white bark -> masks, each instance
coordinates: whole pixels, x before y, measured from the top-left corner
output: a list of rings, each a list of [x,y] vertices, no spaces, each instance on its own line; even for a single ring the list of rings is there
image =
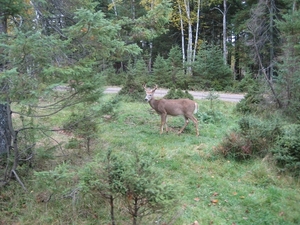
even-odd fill
[[[181,7],[179,1],[178,3],[179,12],[180,18],[181,31],[182,47],[182,56],[183,64],[184,64],[186,59],[185,58],[185,49],[184,42],[185,44],[184,39],[184,33],[183,20]]]
[[[192,61],[193,49],[192,47],[193,43],[192,23],[191,19],[190,10],[189,0],[184,0],[184,1],[186,12],[188,23],[188,38],[187,55],[187,59],[186,61],[188,66],[187,69],[187,73],[188,75],[192,75],[192,70],[191,65]]]
[[[224,63],[226,66],[227,62],[227,48],[226,44],[227,40],[227,34],[226,29],[227,31],[226,22],[227,7],[227,3],[226,0],[223,0],[223,5],[224,9],[223,11],[219,8],[218,7],[214,7],[213,9],[217,9],[223,16],[223,55]]]
[[[194,48],[193,55],[193,62],[195,61],[197,48],[198,40],[199,27],[200,11],[200,1],[202,0],[198,0],[197,9],[197,23],[195,33],[196,33],[195,36]]]
[[[118,16],[116,5],[115,0],[112,0],[112,2],[114,10],[115,16]]]

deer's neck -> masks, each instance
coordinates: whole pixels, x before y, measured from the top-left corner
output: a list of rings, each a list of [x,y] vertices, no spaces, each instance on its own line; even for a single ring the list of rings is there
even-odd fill
[[[158,106],[159,100],[157,100],[153,98],[149,101],[150,106],[155,110],[158,112]]]

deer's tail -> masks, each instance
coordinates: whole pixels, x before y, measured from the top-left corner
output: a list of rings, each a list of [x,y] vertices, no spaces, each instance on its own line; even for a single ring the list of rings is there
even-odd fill
[[[194,113],[195,115],[198,111],[198,105],[195,101],[195,106]]]

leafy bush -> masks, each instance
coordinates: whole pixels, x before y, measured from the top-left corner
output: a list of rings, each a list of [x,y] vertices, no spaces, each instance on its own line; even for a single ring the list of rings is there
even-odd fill
[[[208,89],[212,88],[218,91],[224,90],[227,87],[232,85],[232,79],[233,75],[231,70],[229,66],[225,65],[222,55],[222,51],[218,47],[211,45],[207,45],[203,44],[194,64],[193,65],[193,69],[195,81],[193,83],[199,82],[203,88]]]
[[[242,100],[238,103],[236,107],[237,111],[242,113],[245,114],[255,113],[259,111],[261,111],[261,104],[264,100],[262,95],[257,88],[258,87],[253,87],[253,89],[249,90],[249,91]]]
[[[300,125],[296,124],[298,125],[290,125],[284,128],[283,134],[279,137],[274,148],[272,150],[278,166],[281,168],[281,171],[285,171],[289,172],[293,175],[299,177],[300,175],[300,139],[299,135],[300,131]]]
[[[232,159],[240,160],[248,159],[252,152],[251,146],[250,142],[246,140],[244,136],[237,132],[232,132],[226,135],[222,142],[216,149],[217,153],[221,154],[225,157],[234,158]]]
[[[116,153],[109,149],[104,160],[99,160],[98,158],[85,166],[80,174],[80,186],[83,193],[92,193],[100,199],[101,198],[106,199],[108,208],[109,207],[112,224],[116,224],[115,220],[126,217],[124,213],[128,214],[127,217],[132,219],[132,225],[140,224],[143,217],[153,214],[161,214],[169,210],[173,202],[174,204],[175,194],[174,187],[166,183],[155,165],[156,158],[149,156],[149,152],[135,150],[127,150],[122,153]]]
[[[174,87],[172,88],[171,88],[165,96],[164,98],[169,99],[174,99],[187,98],[193,100],[193,96],[189,93],[188,92],[188,91],[183,92],[181,89],[175,89]]]
[[[233,90],[231,91],[238,92],[248,92],[253,90],[258,85],[256,81],[252,78],[252,75],[247,73],[244,78],[240,81],[235,82],[233,86]]]
[[[145,96],[145,92],[141,82],[138,82],[133,75],[129,74],[127,76],[126,82],[118,94],[121,96],[125,96],[128,97],[127,101],[143,101]]]
[[[202,111],[197,113],[196,115],[197,115],[198,120],[199,120],[204,123],[213,123],[213,124],[220,121],[224,118],[224,115],[219,111],[212,110],[208,110],[207,112]]]
[[[112,85],[119,86],[125,83],[126,77],[126,73],[124,72],[120,73],[116,73],[112,70],[110,70],[109,72],[108,70],[108,75],[106,77],[106,82],[108,85]]]
[[[83,112],[77,113],[72,113],[67,120],[63,126],[64,130],[74,133],[74,135],[78,138],[83,138],[85,143],[84,143],[88,152],[90,151],[90,149],[91,139],[95,138],[97,134],[98,128],[96,120],[98,114],[96,112],[95,114],[82,111]],[[74,141],[73,139],[73,143],[69,143],[66,147],[73,148],[74,146]]]
[[[101,106],[100,110],[101,114],[105,115],[109,115],[114,116],[116,115],[116,109],[118,104],[120,100],[120,99],[118,96],[114,98],[109,101],[103,103]]]
[[[158,55],[155,60],[153,66],[153,73],[155,81],[155,83],[159,84],[159,86],[165,87],[169,87],[173,86],[171,76],[170,70],[167,64],[167,62],[162,56]]]
[[[239,129],[236,130],[225,136],[225,137],[221,144],[217,147],[217,151],[226,157],[235,158],[233,159],[242,160],[257,156],[264,157],[274,145],[276,139],[280,136],[281,132],[280,125],[277,120],[266,120],[264,121],[254,117],[249,116],[242,118],[239,122]]]

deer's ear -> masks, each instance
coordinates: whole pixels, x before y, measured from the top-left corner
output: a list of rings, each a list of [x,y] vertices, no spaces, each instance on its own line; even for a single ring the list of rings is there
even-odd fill
[[[155,91],[158,87],[158,85],[155,85],[154,89],[151,91]]]

